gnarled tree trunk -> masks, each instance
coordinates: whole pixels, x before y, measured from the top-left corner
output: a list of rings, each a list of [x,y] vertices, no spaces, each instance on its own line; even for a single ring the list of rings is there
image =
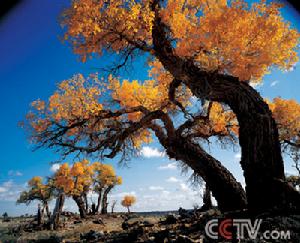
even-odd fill
[[[98,213],[100,209],[102,197],[103,189],[102,188],[98,190],[98,197],[96,209],[96,211],[95,209],[96,213]]]
[[[170,158],[182,161],[192,168],[196,174],[200,175],[206,183],[206,184],[211,190],[213,195],[216,199],[219,207],[221,211],[234,211],[244,209],[247,207],[246,195],[240,183],[236,181],[232,174],[217,160],[205,152],[200,146],[182,138],[175,141],[170,141],[169,145],[166,151]]]
[[[50,219],[50,227],[53,227],[54,231],[55,230],[58,228],[59,224],[59,220],[63,207],[65,199],[65,197],[64,193],[60,193],[57,198],[56,201],[55,207],[52,215]]]
[[[161,131],[156,125],[149,126],[155,133],[160,142],[164,147],[169,158],[171,158],[182,161],[187,165],[198,175],[202,177],[206,184],[210,189],[213,195],[218,202],[218,206],[221,211],[233,211],[245,209],[247,206],[246,194],[240,183],[236,181],[233,175],[217,160],[204,151],[199,144],[195,144],[185,137],[176,135],[176,137],[165,136],[163,131]]]
[[[246,186],[246,190],[249,208],[252,212],[257,213],[269,210],[273,208],[282,209],[300,209],[300,194],[291,188],[285,181],[283,161],[279,141],[277,127],[268,106],[257,92],[245,82],[240,82],[237,78],[215,72],[210,72],[203,70],[196,66],[192,60],[185,59],[180,57],[175,54],[173,46],[167,36],[166,31],[167,26],[162,21],[159,12],[159,1],[154,0],[152,6],[155,13],[155,19],[152,34],[155,55],[176,80],[183,82],[192,92],[196,97],[213,101],[222,102],[230,106],[230,107],[236,115],[240,126],[239,135],[239,141],[242,152],[242,156],[241,163],[245,178]]]
[[[74,197],[73,195],[73,199],[76,203],[78,207],[81,219],[82,218],[86,218],[86,213],[84,199],[83,201],[82,196],[79,196],[75,195]]]
[[[109,193],[113,187],[114,186],[108,186],[105,190],[103,194],[102,205],[101,214],[107,214],[107,213],[108,201],[107,203],[108,198],[107,197]]]

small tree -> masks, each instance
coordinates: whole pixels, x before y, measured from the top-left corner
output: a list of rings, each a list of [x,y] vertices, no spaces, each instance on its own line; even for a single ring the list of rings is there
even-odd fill
[[[7,212],[4,212],[2,216],[3,217],[3,221],[6,221],[8,219],[8,215]]]
[[[27,205],[29,205],[32,201],[36,200],[41,202],[42,204],[42,208],[41,208],[39,203],[38,214],[38,223],[41,225],[44,214],[45,209],[48,219],[50,216],[49,208],[48,204],[51,199],[52,199],[53,195],[53,190],[51,186],[47,183],[43,183],[43,181],[42,177],[36,176],[34,177],[28,181],[28,185],[29,189],[25,191],[21,192],[21,193],[16,203],[18,204],[23,203]]]
[[[96,161],[93,165],[94,171],[94,178],[93,176],[94,184],[94,191],[99,194],[98,195],[98,200],[95,212],[99,212],[100,207],[101,205],[101,211],[102,215],[107,213],[107,208],[108,204],[107,199],[108,195],[111,191],[116,185],[121,185],[122,183],[122,179],[121,177],[116,175],[115,171],[112,165],[104,164],[97,162]]]
[[[126,195],[121,202],[121,205],[127,208],[128,212],[129,214],[130,212],[130,208],[136,201],[136,197],[132,195]]]

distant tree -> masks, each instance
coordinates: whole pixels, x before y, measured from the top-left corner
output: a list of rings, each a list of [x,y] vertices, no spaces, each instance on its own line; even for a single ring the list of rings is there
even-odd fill
[[[4,220],[8,218],[8,213],[6,212],[5,211],[2,215],[2,216],[4,219]]]
[[[43,204],[41,209],[39,204],[38,213],[38,223],[42,223],[44,212],[45,210],[48,217],[49,218],[50,218],[50,214],[48,202],[53,198],[53,188],[47,183],[43,183],[43,179],[39,175],[34,177],[28,181],[28,190],[21,192],[21,193],[17,201],[17,204],[24,203],[28,205],[33,201],[39,201]]]
[[[128,212],[129,214],[130,212],[130,208],[136,201],[136,197],[132,195],[126,195],[121,202],[121,205],[127,208]]]
[[[111,204],[111,213],[114,213],[114,209],[117,203],[117,200],[113,200]]]
[[[93,190],[97,193],[98,193],[98,199],[96,208],[96,212],[100,212],[99,211],[101,205],[101,211],[102,215],[107,213],[108,199],[108,195],[111,191],[116,185],[121,185],[122,183],[122,179],[121,177],[116,175],[115,171],[112,165],[104,164],[97,162],[96,161],[93,165],[94,172],[93,180],[94,186]]]

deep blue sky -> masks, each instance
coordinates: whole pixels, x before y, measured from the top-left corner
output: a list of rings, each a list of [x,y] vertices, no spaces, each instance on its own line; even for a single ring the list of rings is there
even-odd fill
[[[15,210],[13,201],[28,179],[35,175],[45,176],[50,174],[49,163],[59,158],[50,150],[40,150],[33,152],[28,142],[24,131],[18,127],[18,122],[22,120],[28,110],[30,102],[38,98],[46,99],[54,90],[57,83],[77,73],[89,74],[108,64],[112,59],[108,57],[90,61],[84,64],[78,61],[78,57],[73,54],[70,48],[59,40],[62,32],[58,22],[58,17],[61,12],[68,4],[69,0],[27,0],[20,4],[7,15],[0,24],[0,80],[1,84],[0,107],[1,114],[0,125],[0,133],[2,137],[0,144],[0,214],[7,209],[11,213]],[[150,210],[162,208],[168,209],[177,208],[181,205],[186,206],[191,206],[190,202],[199,200],[186,186],[186,177],[180,176],[180,171],[171,167],[167,169],[159,169],[159,167],[172,163],[165,158],[157,157],[146,158],[142,156],[131,162],[130,169],[118,168],[118,173],[124,177],[124,185],[115,191],[116,197],[121,196],[121,192],[133,192],[141,199],[135,210]],[[276,70],[264,78],[263,86],[257,87],[263,96],[271,98],[279,95],[285,98],[293,98],[300,101],[299,92],[300,71],[298,64],[293,72],[283,73]],[[234,156],[239,151],[231,152],[216,149],[211,151],[226,164],[241,181],[242,177],[237,158]],[[134,71],[129,73],[121,73],[122,77],[127,78],[145,79],[147,75],[146,68],[142,62],[137,62]],[[284,17],[292,22],[293,27],[300,29],[299,15],[291,9],[285,8],[283,12]],[[161,207],[149,202],[157,200],[154,195],[158,193],[166,198]],[[287,162],[286,170],[291,172],[292,168],[290,162]],[[153,143],[149,147],[161,149],[157,143]],[[165,181],[173,177],[179,181],[173,180]],[[19,212],[25,208],[18,207]],[[115,164],[117,161],[106,161]],[[187,199],[195,196],[192,201]],[[171,203],[167,198],[173,198]],[[141,202],[143,197],[146,202]]]

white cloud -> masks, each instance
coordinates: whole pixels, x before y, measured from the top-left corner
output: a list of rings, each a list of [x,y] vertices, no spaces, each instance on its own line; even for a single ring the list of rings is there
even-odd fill
[[[16,171],[15,175],[18,176],[22,176],[24,174],[19,171]]]
[[[234,157],[236,160],[240,160],[241,158],[241,153],[238,153],[234,155]]]
[[[280,81],[276,80],[272,82],[271,81],[270,87],[272,87],[276,86],[279,82]]]
[[[7,188],[1,186],[0,189],[0,193],[6,192],[7,190]]]
[[[177,163],[175,162],[174,162],[164,165],[158,167],[159,170],[176,170],[177,168]]]
[[[19,171],[10,170],[9,172],[8,170],[8,175],[11,176],[24,176],[22,175],[24,174]]]
[[[164,188],[160,186],[151,186],[150,185],[149,190],[154,191],[160,191],[164,190]]]
[[[190,190],[190,188],[184,183],[180,183],[180,189],[185,192],[191,191]]]
[[[0,185],[0,201],[16,201],[20,194],[26,187],[24,184],[17,184],[12,180],[8,180]]]
[[[180,181],[182,180],[180,180],[175,177],[172,176],[170,177],[165,181],[172,183],[176,183]]]
[[[152,148],[148,146],[145,146],[141,149],[140,154],[141,155],[146,158],[160,157],[164,157],[165,156],[165,152],[160,151],[156,148]]]
[[[55,163],[51,165],[50,170],[50,171],[54,173],[60,168],[60,164],[59,163]]]

